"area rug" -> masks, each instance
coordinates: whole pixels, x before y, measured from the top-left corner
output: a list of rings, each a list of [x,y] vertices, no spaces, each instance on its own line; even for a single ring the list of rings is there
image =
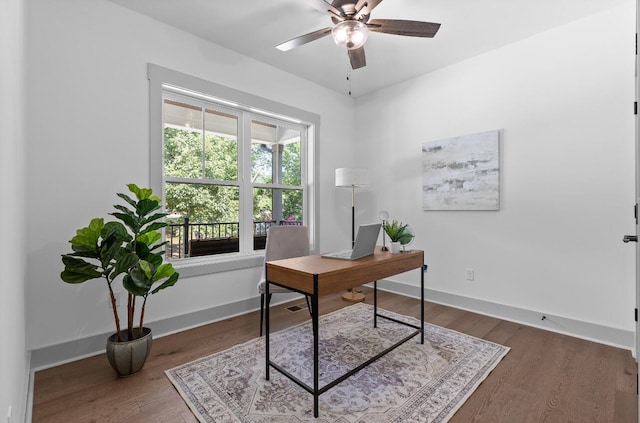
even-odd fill
[[[319,396],[319,418],[313,418],[313,396],[272,368],[269,381],[265,380],[265,345],[262,337],[166,371],[168,377],[200,422],[302,422],[307,421],[341,423],[362,422],[446,422],[505,356],[510,348],[437,326],[425,323],[425,342],[422,346],[418,335],[354,375]],[[325,385],[411,333],[414,329],[378,317],[378,328],[373,329],[373,306],[359,303],[320,317],[319,332],[320,387]],[[270,335],[271,360],[284,368],[312,387],[313,351],[311,321]],[[379,313],[420,326],[418,319],[379,309]]]

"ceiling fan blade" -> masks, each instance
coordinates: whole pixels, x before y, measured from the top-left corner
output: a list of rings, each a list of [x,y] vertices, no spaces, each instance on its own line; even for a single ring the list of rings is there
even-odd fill
[[[359,49],[348,50],[348,53],[352,69],[358,69],[366,66],[366,61],[364,47],[357,48]]]
[[[343,16],[341,11],[332,5],[323,0],[305,0],[308,5],[323,13],[328,14],[333,17],[336,17],[342,20]]]
[[[369,15],[374,8],[377,7],[382,0],[358,0],[356,4],[355,9],[358,11],[354,17],[357,21],[358,19],[365,15]]]
[[[327,27],[322,29],[309,33],[302,35],[287,41],[276,46],[276,48],[282,51],[288,51],[294,48],[310,42],[321,38],[331,33],[332,27]]]
[[[367,27],[372,31],[398,35],[417,37],[427,37],[431,38],[435,36],[440,27],[439,23],[403,20],[381,19],[372,19],[367,23]]]

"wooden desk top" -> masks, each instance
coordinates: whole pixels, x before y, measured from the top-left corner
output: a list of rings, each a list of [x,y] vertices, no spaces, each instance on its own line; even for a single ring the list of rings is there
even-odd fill
[[[352,261],[327,258],[315,255],[266,262],[268,281],[309,294],[313,294],[313,281],[316,274],[318,279],[318,294],[322,295],[343,290],[419,268],[421,269],[424,262],[424,254],[422,250],[413,250],[396,254],[384,251],[378,245],[373,255]]]

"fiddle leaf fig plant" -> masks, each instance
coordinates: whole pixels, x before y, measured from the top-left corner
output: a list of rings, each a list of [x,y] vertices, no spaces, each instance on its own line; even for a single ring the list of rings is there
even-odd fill
[[[62,261],[65,267],[61,274],[61,280],[71,284],[83,283],[93,279],[102,279],[106,281],[115,322],[117,339],[120,343],[123,339],[113,284],[121,274],[123,287],[128,291],[127,312],[127,340],[133,340],[136,336],[133,329],[136,310],[136,297],[142,297],[142,304],[139,312],[138,337],[142,336],[146,303],[149,296],[173,285],[177,282],[179,275],[170,263],[163,263],[163,252],[161,248],[167,243],[162,241],[162,235],[159,230],[168,225],[162,220],[167,214],[157,211],[161,209],[160,199],[152,194],[152,190],[148,188],[140,188],[134,184],[128,184],[129,191],[135,195],[135,200],[125,194],[117,193],[128,205],[113,205],[117,212],[109,213],[118,220],[105,223],[103,218],[93,218],[88,226],[77,230],[75,236],[70,240],[72,253],[62,255]]]

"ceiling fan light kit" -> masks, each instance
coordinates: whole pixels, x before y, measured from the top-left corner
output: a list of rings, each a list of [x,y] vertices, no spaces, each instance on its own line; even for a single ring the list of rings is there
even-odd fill
[[[439,29],[440,24],[436,23],[416,21],[389,19],[377,19],[369,20],[371,11],[383,0],[333,0],[331,4],[323,0],[305,0],[309,5],[317,10],[330,16],[335,26],[321,29],[302,35],[280,44],[276,48],[282,51],[287,51],[323,37],[331,33],[335,42],[338,46],[347,48],[351,66],[353,70],[366,66],[364,46],[370,31],[405,36],[433,38]]]
[[[335,43],[341,47],[345,47],[350,50],[358,49],[364,45],[367,39],[369,31],[366,25],[360,21],[350,20],[346,20],[337,24],[332,30],[332,35]]]

